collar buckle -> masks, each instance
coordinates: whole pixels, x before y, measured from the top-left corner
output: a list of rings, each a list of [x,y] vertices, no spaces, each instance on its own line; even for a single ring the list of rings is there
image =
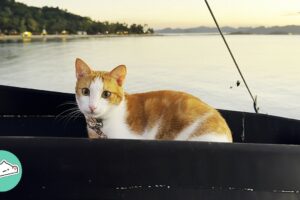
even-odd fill
[[[107,137],[101,130],[102,127],[103,129],[103,124],[102,119],[91,118],[90,116],[90,118],[86,118],[86,122],[88,127],[98,134],[100,138],[107,138]]]

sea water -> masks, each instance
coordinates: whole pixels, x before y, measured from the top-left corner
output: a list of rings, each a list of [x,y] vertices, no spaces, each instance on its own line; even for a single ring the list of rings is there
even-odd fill
[[[246,89],[222,40],[219,35],[204,35],[191,34],[187,35],[173,35],[126,37],[108,37],[50,41],[9,43],[5,42],[0,43],[0,84],[13,86],[74,93],[75,81],[75,73],[74,62],[77,57],[82,58],[94,69],[107,71],[121,64],[126,64],[128,72],[125,84],[126,91],[130,93],[158,90],[178,90],[190,93],[198,97],[217,108],[241,111],[253,112],[252,100]],[[264,113],[286,117],[300,119],[300,36],[292,35],[227,35],[226,37],[231,48],[253,94],[257,96],[258,104],[261,113]],[[237,81],[242,83],[237,86]]]

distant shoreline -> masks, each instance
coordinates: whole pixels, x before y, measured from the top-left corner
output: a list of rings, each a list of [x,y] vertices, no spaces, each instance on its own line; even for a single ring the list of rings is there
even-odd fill
[[[300,26],[298,25],[287,25],[285,26],[275,26],[267,27],[263,26],[255,27],[233,27],[227,26],[221,27],[222,32],[227,34],[236,35],[252,35],[250,34],[257,35],[300,35]],[[155,30],[156,33],[218,33],[218,31],[216,27],[201,26],[197,27],[189,28],[166,28],[158,30]]]
[[[71,35],[73,34],[67,35],[48,35],[44,36],[40,35],[33,35],[29,38],[24,38],[20,35],[0,35],[0,43],[8,43],[29,42],[36,42],[57,41],[64,41],[80,39],[104,38],[112,38],[133,37],[146,37],[165,36],[169,36],[190,35],[219,35],[219,33],[156,33],[152,34],[130,34],[126,35],[114,34],[92,35]],[[292,35],[290,34],[264,34],[242,33],[223,33],[226,35]],[[291,34],[294,35],[299,35],[297,34]]]
[[[42,41],[68,40],[78,39],[99,38],[105,38],[124,37],[144,37],[159,36],[163,34],[130,34],[126,35],[112,34],[103,35],[105,34],[102,35],[48,35],[44,36],[40,35],[33,35],[29,38],[24,38],[20,35],[0,35],[0,42],[13,42],[32,41]]]

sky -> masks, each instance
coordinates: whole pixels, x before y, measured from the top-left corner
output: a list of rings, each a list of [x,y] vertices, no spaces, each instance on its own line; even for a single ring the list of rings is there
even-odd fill
[[[46,6],[59,7],[75,14],[89,17],[94,20],[114,22],[124,22],[130,24],[134,23],[145,24],[155,29],[159,29],[168,27],[175,28],[183,28],[201,26],[214,26],[212,19],[208,11],[204,0],[15,0],[31,6],[41,7]],[[210,5],[216,16],[221,26],[231,26],[235,27],[244,26],[259,26],[292,25],[300,25],[300,0],[209,0]]]

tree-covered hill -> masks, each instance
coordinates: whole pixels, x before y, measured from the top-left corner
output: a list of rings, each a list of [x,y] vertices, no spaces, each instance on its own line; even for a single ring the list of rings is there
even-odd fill
[[[74,35],[78,31],[85,31],[89,34],[102,34],[107,33],[114,34],[120,32],[126,32],[134,34],[142,34],[146,32],[153,33],[153,29],[137,24],[128,25],[124,23],[114,23],[95,21],[88,17],[84,17],[70,13],[68,11],[57,8],[49,7],[45,7],[41,8],[28,6],[22,3],[15,2],[15,0],[0,0],[0,33],[9,34],[17,34],[21,33],[25,31],[30,31],[36,34],[40,34],[44,28],[49,34],[53,34],[60,33],[64,30]]]

